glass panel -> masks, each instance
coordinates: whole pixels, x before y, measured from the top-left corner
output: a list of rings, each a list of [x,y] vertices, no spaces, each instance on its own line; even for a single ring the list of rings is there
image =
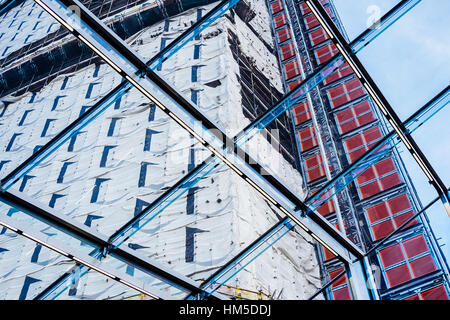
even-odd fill
[[[245,13],[250,9],[248,4],[241,2],[234,10],[235,14],[231,17],[221,17],[183,48],[163,63],[157,70],[167,81],[197,105],[200,111],[205,114],[231,137],[236,134],[258,116],[272,106],[282,97],[283,87],[276,57],[270,50],[272,39],[262,38],[259,34],[264,35],[268,33],[261,30],[267,22],[260,20],[269,18],[267,10],[261,10],[254,19],[247,21]],[[149,58],[167,45],[183,31],[214,6],[210,5],[203,8],[193,9],[149,28],[140,38],[146,43],[146,50],[139,53]],[[289,120],[284,118],[277,120],[287,126]],[[162,28],[164,31],[155,37],[154,33]]]
[[[273,206],[268,204],[253,188],[231,170],[221,166],[200,180],[195,186],[191,186],[186,193],[174,201],[164,211],[149,222],[145,221],[136,226],[137,229],[122,246],[127,246],[145,255],[153,258],[196,281],[202,281],[227,262],[279,220],[280,214]]]
[[[68,33],[36,3],[30,0],[27,0],[17,5],[13,3],[0,15],[0,25],[6,26],[0,33],[0,67],[3,69],[10,65],[15,64],[19,61],[24,61],[24,57],[42,47],[44,43],[50,43],[55,40],[60,38]],[[4,88],[0,88],[0,96],[4,95]]]
[[[71,286],[56,298],[56,300],[143,300],[152,299],[151,297],[143,294],[119,282],[111,280],[111,279],[93,270],[89,270],[83,277],[77,278]]]
[[[362,62],[392,106],[403,121],[415,110],[411,106],[420,106],[424,104],[431,98],[448,85],[448,75],[450,71],[450,65],[448,57],[448,49],[445,44],[449,42],[449,34],[443,30],[449,30],[450,24],[445,14],[450,8],[449,3],[436,0],[422,1],[407,14],[393,25],[367,49],[362,51],[358,55]]]
[[[35,199],[107,235],[111,235],[123,225],[146,208],[164,192],[191,171],[210,154],[180,126],[159,109],[149,103],[135,88],[123,96],[113,108],[109,108],[101,118],[94,121],[62,145],[54,154],[14,184],[14,188],[31,196]],[[72,77],[76,79],[83,74]],[[31,143],[28,148],[33,148]]]
[[[262,299],[267,298],[277,300],[304,300],[308,298],[321,287],[321,283],[319,265],[316,254],[316,246],[312,238],[303,231],[296,228],[288,232],[284,232],[282,238],[262,252],[248,260],[237,268],[234,273],[230,273],[227,277],[216,279],[215,284],[218,292],[224,292],[231,291],[230,293],[238,299],[258,299],[253,292],[259,292]],[[241,268],[243,268],[240,272],[236,274]]]
[[[70,235],[56,227],[54,227],[32,216],[6,204],[0,201],[0,209],[1,215],[9,217],[15,221],[33,229],[34,230],[39,230],[45,238],[49,237],[55,241],[69,247],[76,248],[77,251],[86,255],[98,250],[98,248],[92,244],[80,240]],[[23,237],[13,237],[15,240],[15,245],[19,247]],[[6,228],[0,227],[0,234],[7,238],[6,234],[7,230]]]
[[[5,300],[31,300],[61,275],[75,265],[74,261],[67,258],[12,231],[0,227],[0,258],[2,262],[0,266],[0,299]],[[49,235],[60,240],[60,236],[55,234],[51,227],[47,227],[42,230],[46,237]],[[7,207],[3,205],[1,211],[4,212]],[[11,217],[16,218],[17,212]]]
[[[70,124],[80,117],[117,84],[121,81],[121,77],[78,40],[70,36],[59,42],[51,42],[46,46],[46,50],[35,51],[33,58],[1,70],[1,75],[6,81],[0,82],[4,89],[0,99],[2,124],[0,128],[1,143],[0,174],[3,179],[20,164],[34,154],[62,131]],[[107,104],[102,104],[93,114],[93,118],[100,113],[118,97],[116,96]],[[71,137],[69,133],[54,145],[58,146]],[[7,189],[15,178],[6,185],[1,186]]]

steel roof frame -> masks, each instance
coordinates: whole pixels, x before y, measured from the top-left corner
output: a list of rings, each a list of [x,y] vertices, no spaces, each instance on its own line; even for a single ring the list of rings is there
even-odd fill
[[[158,77],[157,77],[153,79],[158,80],[155,82],[158,82],[160,83],[158,84],[167,85],[163,82],[165,81],[159,82],[162,79],[158,79]],[[139,61],[137,61],[137,65],[141,65],[139,66],[142,67],[143,67],[142,64],[139,64]],[[215,126],[213,126],[210,128],[209,129],[213,128],[211,129],[217,129],[213,127]],[[410,2],[408,1],[401,1],[404,2]],[[71,1],[65,1],[68,3]],[[159,60],[162,61],[163,61],[163,59]],[[136,80],[132,78],[132,79],[136,81]],[[189,41],[188,39],[186,42]],[[136,82],[136,83],[140,84],[137,82]],[[225,157],[224,157],[225,159],[227,158]],[[16,180],[18,179],[13,179]],[[226,2],[225,0],[224,2]],[[200,116],[202,116],[201,114]],[[416,1],[417,3],[417,0]],[[295,92],[295,89],[294,90]],[[3,188],[3,185],[2,186]]]

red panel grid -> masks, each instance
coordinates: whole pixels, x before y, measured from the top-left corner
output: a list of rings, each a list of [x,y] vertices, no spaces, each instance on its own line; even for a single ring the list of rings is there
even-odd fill
[[[314,52],[317,62],[319,65],[328,61],[338,52],[338,50],[334,44],[335,43],[330,42],[330,43],[324,46],[314,50]]]
[[[364,101],[352,107],[351,107],[337,113],[336,114],[336,118],[338,125],[339,130],[342,135],[352,130],[356,129],[369,123],[375,120],[374,116],[368,101]]]
[[[303,152],[311,149],[316,146],[318,144],[316,135],[314,127],[309,127],[299,131],[300,145],[302,153]]]
[[[327,34],[321,26],[320,28],[316,30],[309,33],[309,37],[311,42],[313,46],[317,45],[323,42],[329,38]]]
[[[338,107],[360,97],[364,95],[365,92],[359,79],[353,79],[343,84],[339,85],[328,90],[328,96],[333,107],[334,108]]]
[[[273,3],[272,3],[271,7],[272,9],[272,13],[275,14],[283,10],[284,8],[283,1],[279,0],[281,1],[277,1]]]
[[[317,154],[305,159],[305,162],[307,173],[308,182],[310,182],[318,179],[324,176],[325,176],[325,172],[324,167],[322,160],[321,154]]]
[[[294,107],[294,113],[296,120],[296,125],[301,124],[311,119],[311,116],[308,102],[305,101],[305,102],[299,104]]]
[[[277,33],[278,41],[280,44],[287,40],[291,38],[291,35],[288,27],[285,27],[285,28],[278,30]]]
[[[436,270],[435,264],[428,247],[422,234],[421,234],[388,247],[379,251],[379,255],[383,265],[387,279],[390,288],[400,285],[410,280],[430,273]]]
[[[299,75],[300,75],[300,71],[299,66],[297,61],[296,60],[289,63],[287,63],[284,65],[284,69],[286,74],[286,80],[290,79]]]
[[[400,184],[403,183],[402,182],[394,164],[392,158],[388,158],[377,163],[362,173],[356,180],[359,190],[361,199],[365,199],[378,193]]]
[[[358,159],[367,151],[376,144],[376,142],[380,140],[383,136],[379,127],[378,126],[366,130],[348,139],[344,140],[344,144],[346,152],[347,157],[350,163],[352,163]]]
[[[337,70],[326,78],[325,77],[324,84],[327,85],[331,83],[348,75],[353,73],[352,69],[350,67],[346,61],[342,66],[337,69],[339,70]]]
[[[287,21],[286,16],[284,13],[281,14],[275,17],[274,18],[275,27],[278,28],[283,26],[286,25]]]
[[[402,194],[391,199],[370,207],[365,210],[365,213],[372,231],[372,236],[375,241],[384,238],[403,224],[407,220],[413,216],[414,212],[408,197],[406,194]],[[417,223],[417,220],[413,219],[407,226],[411,226]]]

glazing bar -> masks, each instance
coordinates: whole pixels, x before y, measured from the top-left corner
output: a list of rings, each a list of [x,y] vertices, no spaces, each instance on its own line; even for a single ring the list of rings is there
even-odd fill
[[[393,8],[387,13],[377,22],[352,41],[350,45],[354,54],[358,53],[362,49],[373,41],[393,24],[402,17],[413,8],[423,0],[402,0]]]

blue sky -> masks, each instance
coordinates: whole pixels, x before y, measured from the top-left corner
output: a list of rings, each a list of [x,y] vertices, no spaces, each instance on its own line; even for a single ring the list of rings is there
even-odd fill
[[[450,1],[436,0],[422,0],[419,4],[392,26],[369,46],[357,55],[402,120],[406,119],[410,114],[423,105],[448,85],[450,81]],[[448,139],[450,135],[450,104],[412,135],[446,185],[450,188],[450,143]],[[351,41],[367,27],[367,23],[377,10],[374,5],[378,7],[382,16],[399,1],[389,0],[333,0],[349,37]],[[428,213],[432,225],[440,244],[446,244],[442,248],[450,263],[450,219],[439,201]],[[400,152],[424,206],[437,196],[435,189],[430,186],[426,177],[403,147]]]

